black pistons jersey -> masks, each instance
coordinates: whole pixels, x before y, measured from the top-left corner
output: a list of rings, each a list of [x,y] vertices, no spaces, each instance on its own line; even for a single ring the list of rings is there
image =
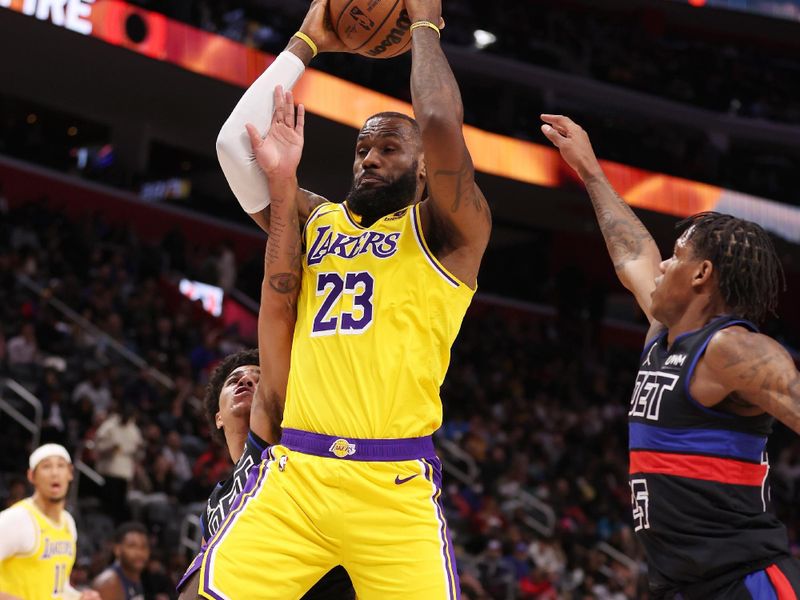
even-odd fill
[[[234,468],[233,474],[229,478],[218,483],[210,495],[207,504],[205,513],[200,517],[203,536],[203,540],[208,541],[216,533],[228,513],[233,502],[240,493],[247,480],[248,474],[252,466],[260,463],[262,453],[269,445],[251,431],[246,438],[244,451]]]
[[[650,343],[643,353],[629,409],[630,483],[635,532],[646,550],[651,588],[655,597],[668,597],[679,591],[684,598],[709,598],[715,589],[761,568],[788,553],[787,531],[770,510],[766,442],[774,420],[768,415],[741,417],[702,406],[690,394],[689,387],[693,372],[713,335],[721,329],[737,325],[756,330],[751,323],[723,315],[700,329],[679,335],[669,348],[666,331]]]
[[[231,477],[219,483],[210,495],[205,514],[200,517],[204,539],[207,543],[221,526],[233,503],[244,487],[252,467],[261,463],[263,453],[269,445],[251,431],[246,439],[244,452],[235,466]],[[303,600],[348,600],[356,598],[350,578],[344,568],[337,566],[326,574],[303,596]],[[280,540],[269,538],[269,531],[264,531],[264,539],[270,543],[280,544]],[[194,565],[188,570],[192,571]]]

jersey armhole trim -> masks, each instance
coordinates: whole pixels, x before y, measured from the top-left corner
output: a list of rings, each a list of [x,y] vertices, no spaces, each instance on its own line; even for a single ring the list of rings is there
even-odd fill
[[[434,255],[429,248],[425,239],[421,224],[420,207],[420,203],[416,203],[412,208],[411,220],[415,238],[419,247],[430,266],[450,285],[455,288],[465,287],[471,291],[473,291],[445,268]]]
[[[256,434],[252,430],[248,432],[248,438],[251,443],[259,452],[263,452],[270,444],[263,440]]]
[[[692,377],[695,369],[700,359],[704,355],[708,345],[716,333],[731,326],[742,325],[754,332],[758,332],[758,329],[751,322],[741,319],[727,321],[720,327],[714,329],[703,342],[701,346],[696,351],[686,372],[684,383],[685,392],[686,396],[693,405],[708,414],[728,419],[735,419],[738,415],[723,412],[712,407],[706,407],[696,400],[690,391]]]

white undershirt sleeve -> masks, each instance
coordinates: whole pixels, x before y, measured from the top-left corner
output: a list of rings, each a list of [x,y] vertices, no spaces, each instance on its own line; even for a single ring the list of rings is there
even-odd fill
[[[12,507],[0,513],[0,561],[15,555],[28,555],[36,549],[37,535],[35,525],[29,513],[23,507]]]
[[[270,200],[267,180],[254,158],[248,135],[245,128],[246,123],[253,123],[263,136],[269,131],[274,106],[273,97],[275,87],[279,85],[289,92],[302,75],[305,69],[304,62],[291,52],[284,51],[246,91],[221,129],[217,139],[216,146],[219,163],[231,189],[245,212],[252,214],[259,212],[269,205]]]

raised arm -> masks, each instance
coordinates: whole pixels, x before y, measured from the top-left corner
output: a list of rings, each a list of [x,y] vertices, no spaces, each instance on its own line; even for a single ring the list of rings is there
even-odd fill
[[[220,130],[216,144],[218,159],[229,186],[245,212],[266,232],[269,228],[269,216],[270,190],[265,178],[255,159],[245,127],[247,123],[252,123],[263,137],[268,133],[273,109],[273,92],[278,85],[290,92],[315,54],[310,44],[299,37],[293,36],[284,50],[244,94]],[[299,30],[312,41],[319,52],[347,52],[347,48],[332,32],[327,22],[327,0],[314,0]],[[323,200],[318,196],[305,190],[298,190],[297,205],[301,223],[305,220],[313,208]]]
[[[629,206],[617,193],[607,179],[593,151],[589,137],[583,129],[567,117],[555,115],[542,115],[542,132],[557,147],[567,164],[576,171],[588,191],[595,214],[618,278],[627,289],[632,292],[651,325],[651,329],[661,326],[654,320],[650,310],[651,293],[655,286],[655,279],[658,275],[661,258],[658,248],[650,234]]]
[[[277,442],[287,387],[292,340],[296,318],[297,300],[300,288],[302,247],[297,205],[297,186],[296,171],[303,149],[304,105],[298,106],[296,118],[292,94],[277,87],[274,93],[274,112],[268,136],[263,140],[254,125],[248,124],[247,129],[257,161],[266,176],[272,201],[270,222],[265,254],[265,266],[258,320],[258,341],[261,375],[251,411],[250,429],[269,443]]]
[[[413,25],[422,22],[441,24],[441,0],[406,0],[405,4],[412,22],[412,55],[411,88],[413,109],[421,130],[425,162],[428,197],[421,207],[423,229],[440,261],[455,275],[470,286],[475,286],[481,259],[488,243],[491,227],[491,213],[485,198],[474,182],[474,167],[463,136],[463,107],[459,88],[440,44],[439,34],[433,27]]]

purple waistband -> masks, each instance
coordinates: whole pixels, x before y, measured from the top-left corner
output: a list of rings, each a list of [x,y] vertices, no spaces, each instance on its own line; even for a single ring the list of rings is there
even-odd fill
[[[281,444],[290,450],[317,456],[347,460],[364,461],[383,461],[387,462],[413,460],[436,456],[431,436],[412,438],[388,439],[372,439],[350,438],[315,433],[293,429],[283,429]]]

